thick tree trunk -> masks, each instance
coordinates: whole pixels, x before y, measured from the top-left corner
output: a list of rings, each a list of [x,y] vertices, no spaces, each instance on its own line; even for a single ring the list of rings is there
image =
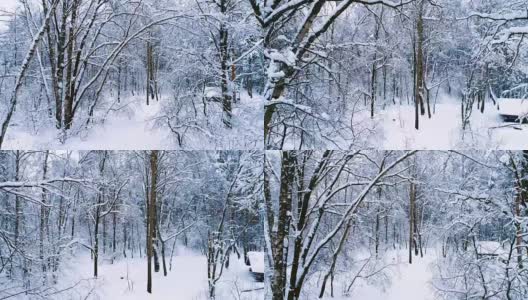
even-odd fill
[[[424,52],[423,48],[424,38],[423,10],[424,5],[424,1],[420,0],[418,4],[417,20],[416,29],[416,59],[415,63],[416,73],[415,83],[416,81],[415,92],[415,97],[416,105],[419,105],[420,109],[420,114],[425,116],[424,98],[424,94],[425,90],[424,85]],[[416,129],[419,129],[417,123],[416,125]]]
[[[152,294],[152,257],[154,253],[154,247],[156,232],[156,207],[157,187],[158,165],[158,150],[153,150],[150,154],[150,179],[151,179],[149,192],[150,192],[148,207],[149,206],[148,212],[149,214],[147,221],[148,223],[149,231],[147,245],[147,257],[148,261],[147,276],[147,292]],[[159,264],[158,267],[159,270]]]
[[[281,169],[281,176],[279,200],[279,210],[277,222],[277,230],[272,241],[272,245],[274,252],[274,265],[271,285],[272,287],[273,299],[284,299],[286,288],[287,260],[287,241],[290,226],[291,218],[289,215],[291,213],[292,201],[291,183],[293,182],[294,170],[294,152],[284,151],[282,152]]]
[[[70,129],[73,121],[73,112],[74,90],[75,85],[74,81],[75,79],[73,75],[74,55],[73,50],[75,45],[76,39],[76,34],[75,30],[76,28],[77,14],[80,0],[74,0],[72,7],[72,13],[71,22],[69,30],[69,40],[67,50],[68,64],[66,76],[66,88],[64,106],[64,125],[65,129]]]
[[[62,128],[64,115],[63,112],[63,107],[64,103],[63,98],[63,94],[65,81],[64,80],[65,56],[66,55],[65,50],[67,49],[65,46],[66,42],[67,20],[69,15],[69,11],[65,1],[60,1],[62,5],[61,25],[58,34],[58,38],[56,48],[57,59],[56,64],[56,73],[57,87],[56,96],[57,94],[56,103],[56,112],[57,128]]]
[[[222,120],[224,124],[227,128],[231,128],[232,126],[231,120],[232,116],[232,101],[234,100],[229,92],[229,88],[228,75],[230,72],[228,62],[229,57],[228,50],[228,37],[229,33],[224,21],[221,21],[219,32],[219,39],[220,61],[221,78],[220,82],[221,86],[222,98],[223,116]],[[227,0],[220,0],[219,6],[220,8],[220,12],[224,15],[227,11]]]

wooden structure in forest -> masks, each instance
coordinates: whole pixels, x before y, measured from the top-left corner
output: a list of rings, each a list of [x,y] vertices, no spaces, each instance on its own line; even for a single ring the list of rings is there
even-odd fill
[[[499,114],[503,121],[505,122],[528,123],[528,99],[506,98],[498,98],[498,106]]]
[[[512,89],[503,91],[500,95],[500,98],[496,96],[490,85],[489,89],[489,95],[496,106],[498,110],[500,118],[505,122],[528,123],[528,84],[522,84]]]
[[[475,244],[477,256],[480,258],[487,257],[502,257],[505,255],[507,255],[506,251],[499,242],[491,241],[476,241],[476,244]]]
[[[249,270],[255,281],[259,282],[263,282],[264,280],[264,252],[249,252],[247,253],[249,260],[250,266]]]

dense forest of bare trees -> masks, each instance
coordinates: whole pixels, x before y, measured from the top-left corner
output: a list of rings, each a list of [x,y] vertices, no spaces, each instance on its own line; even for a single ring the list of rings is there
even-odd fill
[[[233,253],[237,253],[239,259],[247,262],[247,252],[262,250],[263,244],[260,212],[262,168],[259,163],[263,154],[256,152],[167,152],[163,151],[127,152],[94,151],[82,152],[45,152],[3,151],[1,155],[2,179],[0,183],[1,208],[0,253],[0,298],[20,297],[37,298],[76,297],[74,293],[87,297],[96,296],[100,291],[87,289],[90,281],[106,275],[100,267],[109,264],[118,264],[127,258],[146,257],[141,266],[148,278],[146,287],[135,287],[156,294],[156,280],[153,274],[159,272],[166,276],[182,267],[173,262],[178,245],[189,247],[209,257],[199,268],[218,270],[210,272],[208,293],[213,299],[219,290],[223,295],[229,287],[220,280],[226,271]],[[66,271],[84,255],[92,262],[84,266],[92,276],[74,278]]]
[[[309,300],[316,299],[423,300],[461,299],[518,300],[528,298],[528,0],[0,0],[0,299],[128,299]]]
[[[456,138],[469,143],[465,137],[477,134],[484,139],[486,129],[511,138],[514,129],[503,133],[489,114],[509,105],[505,99],[522,99],[526,97],[526,28],[528,20],[525,1],[482,0],[478,1],[425,0],[338,1],[260,0],[141,1],[113,0],[48,0],[40,1],[18,0],[17,9],[6,12],[5,26],[0,32],[2,71],[0,98],[3,104],[0,142],[13,149],[19,144],[45,148],[42,139],[56,147],[68,147],[68,140],[85,139],[93,147],[99,148],[95,134],[100,126],[111,131],[120,126],[129,126],[132,131],[162,131],[162,136],[149,148],[236,149],[266,149],[345,148],[370,146],[382,137],[391,149],[398,146],[388,135],[392,129],[413,136],[428,130],[429,120],[437,118],[456,124]],[[138,117],[147,128],[135,128],[121,119]],[[523,104],[514,104],[517,109],[516,117],[524,119]],[[512,117],[511,112],[503,111],[503,115]]]
[[[423,257],[431,257],[435,298],[428,294],[426,299],[524,299],[528,294],[528,274],[525,266],[528,261],[527,223],[528,153],[524,152],[480,152],[476,151],[452,152],[428,151],[424,152],[362,151],[337,152],[329,151],[266,152],[265,179],[265,233],[266,237],[268,292],[271,299],[310,299],[332,297],[354,298],[355,287],[369,282],[379,287],[390,283],[392,269],[401,264],[424,264]]]
[[[134,105],[141,104],[145,106],[159,104],[161,108],[148,125],[165,129],[171,142],[165,145],[170,148],[195,147],[201,137],[208,141],[208,148],[218,148],[230,143],[244,149],[259,149],[259,113],[262,104],[256,96],[259,89],[258,60],[260,43],[254,20],[248,17],[249,3],[229,0],[216,1],[161,1],[51,0],[37,1],[23,0],[17,2],[16,10],[7,12],[8,20],[0,32],[0,41],[3,50],[0,56],[3,67],[0,94],[2,107],[0,146],[16,126],[24,123],[23,130],[32,134],[51,132],[51,137],[64,145],[72,137],[76,137],[120,114],[136,109]],[[212,135],[215,129],[221,129],[220,137]],[[10,139],[16,139],[20,132],[13,132]]]
[[[257,18],[266,35],[264,50],[268,68],[268,78],[264,94],[266,105],[264,121],[265,144],[268,149],[293,149],[348,148],[369,145],[379,149],[381,141],[371,138],[379,131],[377,118],[393,118],[398,122],[413,122],[414,130],[420,130],[422,120],[434,118],[445,99],[455,99],[454,111],[447,121],[458,123],[461,130],[472,131],[472,120],[478,112],[497,109],[497,98],[526,98],[526,42],[524,37],[528,20],[526,1],[444,1],[440,0],[380,1],[278,1],[278,5],[265,9],[267,1],[250,0]],[[403,111],[405,117],[384,113],[407,107],[415,107]],[[397,145],[389,144],[389,149]]]

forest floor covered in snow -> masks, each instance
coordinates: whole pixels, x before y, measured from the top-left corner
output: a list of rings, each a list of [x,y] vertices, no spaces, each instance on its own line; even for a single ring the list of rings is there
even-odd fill
[[[160,101],[153,100],[147,106],[143,96],[137,96],[122,100],[120,104],[115,102],[98,110],[96,114],[101,121],[87,128],[78,124],[76,128],[71,130],[65,142],[61,142],[62,132],[53,127],[37,126],[27,121],[24,116],[17,116],[16,121],[10,125],[3,148],[7,150],[15,149],[86,150],[139,150],[162,149],[202,149],[206,150],[221,149],[262,149],[263,145],[262,131],[263,101],[258,95],[251,98],[243,91],[240,102],[233,106],[232,129],[225,129],[221,121],[221,109],[219,104],[213,103],[209,104],[209,112],[207,124],[197,131],[188,130],[187,138],[185,138],[182,146],[178,145],[175,133],[171,132],[166,121],[166,106],[171,104],[164,101],[173,101],[169,98],[162,97]]]
[[[486,103],[487,106],[483,114],[476,109],[476,104],[471,116],[469,127],[463,132],[462,127],[460,101],[444,95],[434,107],[431,119],[426,115],[420,117],[420,130],[415,129],[414,105],[400,105],[390,106],[376,114],[375,121],[380,124],[379,129],[371,143],[382,140],[383,144],[376,148],[396,150],[412,149],[435,150],[466,149],[470,148],[477,149],[507,149],[518,150],[528,148],[528,124],[503,123],[497,109],[490,103]]]
[[[343,268],[338,266],[339,273],[337,273],[334,284],[334,297],[330,297],[329,286],[323,299],[346,300],[355,299],[368,300],[434,300],[434,289],[431,284],[433,276],[432,267],[437,256],[434,249],[427,249],[423,258],[419,256],[413,256],[413,264],[408,264],[408,249],[402,249],[392,250],[391,248],[384,256],[380,258],[372,268],[367,267],[360,272],[349,291],[348,288],[353,279],[358,273],[365,254],[357,256],[362,258],[351,268]],[[308,299],[316,299],[319,294],[318,290],[312,290],[308,292],[314,297],[305,296]]]
[[[431,268],[435,258],[433,249],[422,258],[419,256],[413,256],[413,264],[408,264],[408,253],[406,249],[398,251],[393,251],[388,253],[388,257],[395,265],[390,267],[388,272],[390,280],[390,284],[383,289],[378,286],[369,284],[364,280],[359,280],[356,286],[352,288],[352,292],[350,296],[341,299],[358,299],[381,300],[434,300],[434,293],[431,282],[433,276]]]
[[[15,123],[9,128],[4,148],[9,149],[58,149],[81,150],[92,149],[96,150],[103,149],[121,150],[164,149],[168,147],[169,135],[168,130],[154,127],[154,118],[160,109],[160,102],[152,101],[149,106],[138,98],[131,98],[128,102],[116,103],[113,108],[109,109],[104,122],[83,130],[77,130],[76,134],[67,138],[65,143],[61,143],[59,139],[61,132],[54,128],[28,128],[20,122]]]
[[[153,273],[152,294],[147,293],[147,263],[146,258],[123,258],[115,260],[113,265],[109,259],[102,259],[99,268],[99,276],[95,280],[93,276],[93,262],[88,254],[73,257],[62,266],[62,274],[61,279],[57,285],[41,294],[52,295],[52,299],[88,299],[92,300],[105,299],[139,299],[169,299],[208,300],[207,264],[205,256],[186,249],[180,246],[172,259],[172,267],[165,278],[162,266],[159,273]],[[243,258],[239,259],[232,255],[229,268],[225,270],[217,285],[217,299],[249,300],[259,300],[263,298],[263,283],[255,282],[249,271],[249,267],[244,264]],[[27,299],[27,295],[22,294],[13,299]],[[167,257],[167,269],[171,258]],[[7,295],[0,294],[0,298]]]

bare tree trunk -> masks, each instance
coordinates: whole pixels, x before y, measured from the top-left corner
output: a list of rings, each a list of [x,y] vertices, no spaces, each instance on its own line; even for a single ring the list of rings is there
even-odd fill
[[[377,96],[377,59],[378,61],[377,52],[377,48],[374,52],[372,65],[371,66],[371,103],[370,107],[371,113],[371,118],[374,118],[375,102],[376,104]],[[380,25],[376,18],[376,22],[374,32],[374,36],[376,44],[376,46],[378,42]]]
[[[147,78],[146,83],[146,90],[147,88],[146,95],[146,104],[149,105],[150,103],[150,99],[154,99],[156,97],[155,93],[154,74],[154,62],[153,53],[154,49],[153,48],[151,36],[149,36],[149,40],[148,38],[146,49],[147,47],[147,67],[146,74]]]
[[[161,250],[162,263],[164,276],[167,276],[166,257],[165,259],[165,242],[164,240],[160,238]],[[158,231],[158,235],[160,235],[159,233]],[[159,232],[159,229],[158,230]]]
[[[107,238],[107,227],[106,218],[104,218],[102,219],[103,229],[102,235],[103,249],[103,254],[107,253],[106,252],[107,244],[106,246]]]
[[[73,65],[74,57],[73,50],[75,45],[76,39],[76,31],[75,33],[76,26],[77,14],[80,2],[79,0],[74,0],[72,7],[72,13],[71,22],[69,30],[69,39],[67,51],[68,63],[67,71],[66,76],[66,87],[67,87],[65,95],[64,112],[64,125],[65,129],[70,129],[73,121],[73,112],[74,90],[74,86]]]
[[[379,254],[380,236],[380,211],[378,207],[376,214],[375,229],[375,252],[376,258],[377,258]]]
[[[229,33],[224,21],[221,21],[219,32],[219,45],[221,65],[221,86],[222,98],[223,116],[222,120],[224,124],[228,129],[232,127],[231,121],[232,115],[232,95],[229,94],[229,88],[228,75],[229,71],[228,60],[229,56],[228,51],[228,37]],[[224,15],[227,11],[227,0],[220,0],[219,6],[220,8],[220,12]]]
[[[117,102],[120,103],[121,99],[122,81],[122,60],[121,57],[118,61],[118,70],[117,89]],[[124,88],[126,92],[126,67],[125,69],[125,86]]]
[[[18,195],[16,195],[15,198],[15,213],[14,236],[14,247],[15,249],[19,249],[19,240],[21,223],[22,213],[23,213],[20,199]],[[15,175],[14,180],[19,182],[20,178],[20,168],[21,154],[20,150],[16,150],[15,153]]]
[[[99,245],[99,226],[101,219],[101,205],[104,201],[103,196],[104,198],[104,188],[100,187],[98,192],[97,199],[95,215],[94,220],[95,224],[94,225],[94,245],[93,249],[94,265],[93,264],[94,275],[97,279],[98,273],[98,267]],[[101,177],[103,176],[104,172],[107,154],[104,150],[101,159],[99,163],[99,172]]]
[[[97,278],[98,274],[98,265],[99,243],[99,234],[100,212],[100,207],[99,205],[101,200],[101,196],[98,196],[97,206],[96,211],[95,221],[94,228],[94,235],[93,260],[93,273],[95,278]]]
[[[416,203],[417,199],[417,187],[415,184],[414,188],[413,205],[413,214],[412,218],[413,222],[413,241],[415,256],[418,256],[419,252],[418,245],[418,238],[419,234],[418,221],[417,223],[418,217],[418,211]]]
[[[151,176],[150,191],[149,204],[148,202],[149,210],[148,208],[149,215],[147,221],[149,227],[149,231],[147,243],[147,258],[148,262],[147,275],[147,292],[152,294],[152,258],[154,250],[155,235],[156,225],[156,202],[157,190],[158,156],[158,150],[153,150],[150,154],[150,168]]]
[[[424,98],[424,94],[425,90],[424,85],[424,49],[423,51],[424,34],[423,13],[424,1],[422,0],[418,3],[417,21],[416,30],[417,30],[416,43],[416,77],[415,100],[419,104],[420,108],[420,114],[425,116]]]
[[[330,276],[331,278],[331,284],[333,281],[333,276],[335,267],[339,253],[340,253],[345,241],[346,241],[348,237],[348,233],[351,226],[352,221],[350,220],[349,220],[346,225],[344,232],[340,240],[337,248],[334,252],[332,258],[332,262],[330,267],[327,273],[325,274],[321,288],[319,296],[319,298],[323,298],[327,281]],[[331,295],[333,298],[333,289],[332,287]]]
[[[116,255],[116,214],[114,211],[112,214],[112,231],[113,229],[112,238],[112,262],[113,264],[115,253]]]
[[[525,211],[524,216],[525,218],[528,211],[528,209],[526,209],[528,206],[528,150],[523,150],[522,170],[521,191],[521,195],[520,204],[525,208],[524,211]],[[528,237],[526,234],[526,226],[524,229],[525,233],[524,234],[524,241],[520,242],[525,245],[526,256],[528,257]]]
[[[294,171],[294,153],[287,151],[282,152],[281,173],[280,191],[279,200],[279,212],[277,222],[277,230],[272,241],[274,253],[274,263],[275,261],[273,278],[271,283],[273,292],[273,299],[284,299],[286,284],[287,263],[286,246],[291,219],[288,214],[291,212],[292,200],[292,192],[290,186],[293,181]]]
[[[521,213],[522,191],[522,187],[518,187],[518,192],[515,198],[515,217],[518,221],[515,221],[516,234],[516,238],[517,260],[518,265],[521,270],[523,267],[522,259],[523,255],[523,235],[522,226],[519,220],[522,218]]]
[[[46,263],[44,257],[44,238],[46,234],[47,212],[48,208],[44,205],[41,205],[40,210],[40,215],[39,238],[39,256],[41,263],[41,267],[43,275],[43,284],[45,284],[47,280],[46,279]],[[49,153],[49,151],[45,151],[43,166],[43,172],[42,179],[45,180],[47,176],[47,168]],[[43,204],[46,204],[47,199],[46,198],[46,191],[43,187],[41,194],[41,200]]]
[[[67,20],[69,12],[65,1],[60,1],[62,5],[61,25],[58,34],[57,32],[58,37],[56,45],[56,57],[57,57],[55,69],[56,91],[55,90],[56,100],[55,98],[56,106],[56,112],[57,128],[62,128],[63,124],[63,98],[64,80],[63,76],[65,63],[64,62],[65,52],[66,32]]]
[[[410,187],[410,191],[409,200],[410,198],[409,207],[409,259],[409,264],[412,264],[412,250],[414,238],[413,233],[414,235],[414,205],[416,192],[415,194],[415,188],[416,188],[414,183],[411,183]]]

